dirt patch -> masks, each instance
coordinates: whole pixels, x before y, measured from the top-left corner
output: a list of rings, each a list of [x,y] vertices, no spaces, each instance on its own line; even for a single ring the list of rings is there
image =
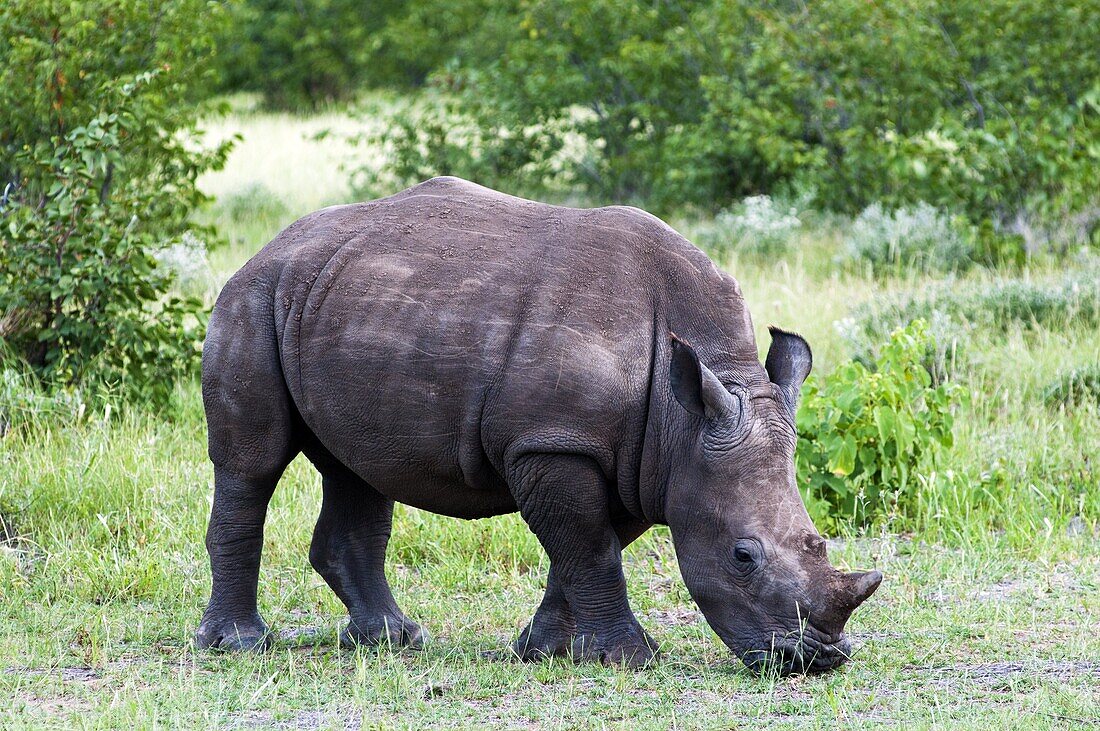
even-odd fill
[[[229,729],[274,729],[290,731],[313,731],[319,729],[343,729],[347,731],[357,731],[362,728],[362,715],[349,710],[335,711],[308,710],[296,712],[285,718],[278,718],[270,711],[253,711],[242,714],[228,724]]]
[[[276,634],[276,641],[280,644],[289,646],[293,649],[307,648],[336,643],[332,632],[322,627],[310,626],[301,626],[281,629]]]
[[[643,615],[644,619],[654,624],[662,626],[679,626],[695,624],[704,621],[702,613],[698,611],[687,608],[674,608],[672,609],[656,609],[648,611]]]
[[[90,711],[93,706],[88,700],[64,693],[46,695],[39,692],[17,691],[14,700],[15,707],[30,715],[53,718],[60,717],[68,717]],[[26,667],[12,667],[5,670],[6,674],[29,676],[49,676],[58,677],[64,682],[91,686],[98,689],[103,679],[100,673],[89,667],[34,668]]]
[[[979,601],[1001,601],[1026,591],[1027,585],[1025,581],[1021,579],[1005,579],[978,591],[974,596]]]
[[[34,668],[26,667],[13,667],[5,670],[7,674],[34,676],[57,675],[64,681],[75,682],[91,682],[101,680],[103,676],[96,670],[89,667]]]
[[[483,728],[506,729],[535,729],[540,728],[538,724],[527,720],[513,719],[506,718],[500,711],[500,704],[490,701],[475,699],[463,700],[463,705],[475,712],[478,726]],[[515,705],[516,699],[510,695],[502,697],[506,707]]]
[[[976,664],[961,664],[938,667],[928,667],[910,666],[906,669],[940,684],[953,685],[959,677],[985,684],[996,683],[1015,677],[1034,679],[1062,681],[1087,676],[1094,677],[1100,682],[1100,662],[1078,660],[1076,661],[1010,661]]]
[[[66,681],[88,682],[102,679],[102,677],[95,669],[80,667],[71,667],[67,668],[62,668],[61,675],[62,679]]]
[[[91,710],[92,706],[89,702],[83,699],[66,696],[56,696],[46,697],[34,694],[18,692],[15,699],[16,704],[22,703],[27,711],[32,714],[51,717],[65,717],[80,713],[85,713]]]

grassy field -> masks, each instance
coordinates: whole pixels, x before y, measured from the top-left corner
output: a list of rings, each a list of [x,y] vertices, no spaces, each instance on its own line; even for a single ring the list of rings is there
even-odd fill
[[[664,650],[660,662],[640,672],[566,663],[523,664],[494,657],[529,619],[541,595],[547,561],[517,516],[467,523],[399,507],[390,554],[390,575],[399,603],[434,636],[425,651],[341,650],[335,644],[344,609],[307,563],[308,542],[320,502],[319,478],[301,458],[291,466],[270,507],[260,590],[261,611],[280,638],[275,649],[262,655],[226,656],[194,651],[189,641],[207,599],[209,572],[202,541],[213,488],[197,384],[181,386],[173,414],[127,409],[119,417],[63,403],[52,417],[32,417],[0,438],[0,509],[5,529],[0,554],[0,682],[1,728],[547,728],[1002,728],[1037,729],[1100,726],[1100,470],[1100,408],[1094,400],[1071,407],[1044,406],[1041,393],[1064,369],[1100,362],[1100,330],[1071,314],[1042,326],[1016,322],[997,332],[973,331],[967,368],[958,376],[971,397],[957,415],[955,448],[942,460],[911,516],[871,532],[835,538],[829,554],[838,567],[882,569],[887,581],[850,622],[857,657],[839,673],[779,680],[749,676],[721,645],[694,607],[679,577],[668,531],[656,528],[626,551],[632,605]],[[212,253],[209,277],[197,285],[210,299],[232,271],[286,223],[315,207],[345,200],[349,193],[339,166],[350,155],[336,138],[308,139],[321,128],[354,129],[343,117],[304,119],[239,112],[213,130],[214,136],[245,135],[227,169],[202,181],[220,200],[208,213],[230,240]],[[727,263],[744,287],[763,348],[769,322],[800,330],[814,346],[817,370],[827,372],[849,354],[834,324],[859,304],[894,291],[925,291],[933,282],[921,274],[875,280],[833,263],[840,244],[835,226],[823,222],[800,233],[790,254],[773,261],[734,256]],[[977,286],[1009,276],[1043,282],[1065,264],[1038,264],[1023,273],[972,273],[957,286]],[[682,221],[678,226],[690,236],[706,222]]]

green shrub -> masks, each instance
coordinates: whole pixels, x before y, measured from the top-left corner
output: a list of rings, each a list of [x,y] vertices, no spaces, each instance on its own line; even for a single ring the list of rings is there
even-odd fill
[[[384,167],[368,164],[350,171],[353,193],[361,199],[387,195],[437,175],[454,175],[516,194],[533,194],[548,191],[547,180],[562,184],[569,181],[561,176],[561,155],[565,143],[564,136],[551,124],[531,124],[517,131],[502,122],[483,117],[476,107],[459,104],[453,96],[427,93],[421,99],[384,109],[376,105],[363,109],[364,115],[371,120],[384,119],[372,131],[351,137],[351,143],[386,148]]]
[[[233,223],[241,224],[259,219],[271,222],[276,222],[288,216],[288,209],[282,200],[265,185],[257,183],[251,184],[219,199],[217,204]]]
[[[363,2],[356,0],[301,0],[290,3],[279,0],[242,0],[230,4],[231,21],[218,40],[223,50],[218,60],[226,89],[260,91],[267,106],[292,110],[315,109],[327,103],[348,98],[363,85],[368,75],[372,49],[371,36],[395,3]]]
[[[97,382],[160,402],[171,394],[175,376],[196,366],[205,318],[201,300],[172,291],[178,274],[165,265],[188,240],[191,213],[204,198],[194,183],[199,174],[223,163],[228,145],[202,152],[196,145],[198,118],[213,108],[197,101],[213,49],[211,39],[221,6],[201,0],[176,0],[160,4],[156,14],[140,0],[95,0],[73,4],[62,0],[13,0],[0,7],[0,176],[6,190],[0,202],[0,337],[49,383]]]
[[[817,189],[822,203],[852,214],[879,200],[891,210],[920,202],[1008,231],[1021,214],[1038,226],[1095,208],[1100,181],[1100,89],[1100,54],[1095,54],[1095,0],[1058,4],[1005,0],[915,0],[893,3],[829,0],[813,3],[776,3],[757,0],[689,0],[673,3],[637,3],[624,0],[533,0],[493,16],[493,38],[479,37],[494,54],[451,54],[436,76],[492,125],[518,135],[530,125],[563,124],[586,141],[588,154],[570,160],[567,171],[594,201],[639,202],[660,212],[688,204],[716,210],[742,198],[805,184]],[[484,0],[448,2],[448,13],[464,16]]]
[[[921,361],[932,340],[925,323],[919,320],[893,332],[871,369],[858,362],[846,362],[828,376],[811,378],[805,387],[797,418],[799,437],[796,458],[799,483],[805,494],[807,505],[818,524],[833,530],[846,524],[865,525],[888,514],[907,515],[917,484],[917,475],[933,467],[940,449],[952,445],[953,408],[962,396],[960,388],[947,382],[934,387]]]
[[[515,0],[388,0],[387,3],[374,3],[381,8],[390,7],[384,14],[385,20],[371,38],[372,51],[367,82],[373,86],[405,87],[422,85],[434,71],[436,85],[451,88],[462,80],[451,73],[459,67],[490,71],[502,54],[504,46],[514,35],[524,32],[517,19],[520,2]]]
[[[457,57],[478,68],[497,58],[504,36],[494,18],[515,16],[514,2],[495,0],[418,0],[412,3],[405,0],[299,0],[237,0],[229,4],[232,21],[218,40],[224,51],[218,60],[225,90],[260,91],[265,106],[293,110],[307,110],[350,100],[364,87],[420,87],[433,69],[444,72]]]
[[[523,3],[512,12],[493,15],[494,36],[485,44],[499,51],[491,62],[482,57],[438,70],[434,81],[454,93],[462,114],[483,128],[483,133],[452,138],[472,159],[496,158],[502,162],[487,161],[489,168],[519,170],[512,157],[530,155],[533,166],[553,166],[549,158],[557,155],[556,132],[562,128],[583,142],[575,155],[566,157],[557,173],[598,202],[654,201],[654,195],[665,195],[655,179],[664,169],[675,175],[690,175],[690,166],[666,165],[666,143],[678,124],[699,112],[696,72],[685,65],[690,45],[680,25],[683,10],[668,4],[641,4],[620,0]],[[432,125],[446,127],[455,109],[428,109],[424,114],[434,118]],[[424,143],[417,135],[405,135],[394,141],[398,147],[417,147]],[[525,140],[534,144],[529,153],[521,143]],[[447,172],[435,165],[432,174]]]
[[[964,271],[973,264],[974,247],[967,235],[944,214],[924,202],[919,202],[916,206],[899,208],[890,213],[877,202],[862,211],[852,224],[845,238],[848,257],[852,260],[868,264],[875,275],[906,270],[950,272]]]
[[[1043,394],[1044,402],[1050,405],[1072,405],[1089,401],[1100,403],[1100,363],[1097,363],[1069,370],[1063,373],[1045,388]]]

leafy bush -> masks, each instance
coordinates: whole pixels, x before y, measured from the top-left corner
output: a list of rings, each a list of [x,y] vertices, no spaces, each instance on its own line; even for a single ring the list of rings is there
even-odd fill
[[[218,61],[226,88],[261,92],[268,106],[287,109],[314,109],[326,103],[347,98],[360,88],[367,78],[371,57],[371,36],[395,3],[363,2],[356,0],[300,0],[291,4],[280,0],[242,0],[230,4],[231,20],[219,38],[219,45],[225,49]]]
[[[195,366],[202,336],[203,310],[200,300],[171,292],[177,274],[157,263],[191,231],[190,214],[204,198],[194,183],[199,174],[223,162],[228,145],[204,152],[196,146],[196,120],[212,108],[197,101],[212,51],[211,34],[221,15],[218,5],[198,0],[163,2],[155,14],[140,0],[95,0],[75,4],[58,0],[13,0],[0,8],[0,175],[5,188],[0,211],[0,337],[48,381],[70,383],[90,380],[118,385],[127,391],[161,402],[171,393],[174,376]]]
[[[947,382],[934,387],[921,361],[932,344],[926,323],[919,320],[893,332],[871,369],[855,361],[846,362],[825,378],[813,377],[806,384],[796,420],[800,437],[796,453],[799,484],[803,487],[808,508],[817,522],[834,529],[844,524],[864,525],[889,513],[905,514],[913,497],[918,474],[934,466],[939,449],[952,446],[953,409],[962,396],[960,388]]]
[[[492,15],[493,37],[482,39],[487,47],[498,50],[492,61],[479,54],[437,70],[432,82],[453,94],[460,113],[483,128],[483,134],[456,137],[451,141],[474,160],[489,156],[507,164],[489,162],[488,167],[503,171],[520,169],[511,158],[528,155],[534,167],[553,167],[549,158],[558,155],[557,131],[565,129],[584,141],[580,154],[568,157],[558,172],[598,202],[651,200],[658,190],[653,177],[663,170],[688,175],[690,168],[665,165],[663,145],[684,114],[697,114],[698,106],[690,90],[698,82],[685,66],[686,44],[669,42],[670,28],[684,41],[682,28],[675,28],[680,11],[667,4],[641,5],[623,0],[568,0],[505,5],[512,10]],[[446,128],[454,108],[424,109],[431,126]],[[394,140],[397,147],[418,147],[424,143],[417,135],[405,135]],[[435,165],[427,171],[436,175],[447,171]]]
[[[432,72],[436,72],[438,84],[450,89],[459,79],[450,73],[458,67],[490,71],[502,54],[504,46],[515,34],[524,32],[517,20],[520,3],[516,0],[396,0],[389,0],[384,22],[376,26],[377,30],[371,37],[372,54],[367,82],[373,86],[405,87],[423,85]]]
[[[497,57],[505,36],[495,18],[514,17],[516,3],[497,0],[418,0],[412,3],[405,0],[296,0],[238,0],[229,5],[233,21],[219,38],[219,45],[225,49],[219,60],[226,90],[260,91],[265,106],[293,110],[316,109],[326,104],[350,100],[364,87],[420,87],[433,69],[444,73],[457,57],[479,69]]]
[[[824,204],[853,214],[877,200],[892,209],[920,202],[1007,230],[1021,213],[1039,223],[1094,209],[1100,184],[1100,86],[1100,55],[1095,53],[1094,2],[1054,4],[1007,0],[914,0],[902,3],[826,0],[812,4],[706,0],[642,4],[620,0],[537,0],[501,10],[492,21],[495,38],[479,37],[495,54],[452,54],[436,77],[490,124],[518,134],[530,125],[563,124],[587,141],[590,154],[573,160],[568,171],[596,201],[640,201],[659,211],[689,204],[715,209],[748,195],[774,194],[802,182],[817,189]],[[462,16],[484,0],[455,0],[448,11]]]
[[[259,219],[264,221],[277,223],[285,218],[289,212],[282,200],[266,186],[262,184],[251,184],[231,194],[219,198],[217,204],[225,213],[232,222],[239,224]]]
[[[891,213],[877,202],[863,210],[853,223],[846,236],[847,255],[850,259],[868,264],[876,275],[904,269],[915,269],[921,271],[963,271],[973,263],[973,245],[946,215],[922,201],[915,206],[899,208]]]
[[[1091,400],[1100,404],[1100,363],[1069,370],[1063,373],[1044,389],[1043,398],[1048,405],[1072,405]]]
[[[723,210],[716,216],[712,225],[700,234],[699,243],[713,252],[720,253],[732,250],[743,252],[752,255],[769,257],[781,255],[787,252],[791,240],[802,226],[795,207],[778,205],[771,197],[765,195],[745,198],[736,208]]]
[[[561,154],[565,145],[564,135],[550,125],[534,124],[518,129],[484,118],[475,107],[461,107],[448,96],[429,95],[418,101],[397,105],[387,110],[372,105],[364,110],[365,117],[376,119],[380,116],[386,121],[372,130],[351,138],[352,144],[364,143],[387,150],[384,167],[368,164],[352,171],[352,187],[355,195],[365,198],[387,195],[436,175],[455,175],[517,194],[543,192],[547,189],[546,181],[563,182]]]

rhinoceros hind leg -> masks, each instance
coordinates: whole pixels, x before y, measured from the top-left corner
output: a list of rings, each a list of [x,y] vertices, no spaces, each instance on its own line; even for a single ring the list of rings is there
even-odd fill
[[[400,610],[393,596],[384,571],[385,556],[392,525],[393,501],[379,493],[359,477],[327,455],[321,458],[306,451],[323,475],[323,503],[310,548],[310,562],[349,610],[349,624],[341,634],[340,641],[343,646],[390,644],[396,646],[422,647],[428,635]]]
[[[269,644],[268,630],[257,610],[257,587],[263,537],[263,526],[267,505],[278,477],[259,480],[237,477],[221,468],[215,468],[215,495],[206,540],[212,571],[212,587],[210,600],[194,638],[198,648],[213,648],[225,650],[262,650]]]
[[[511,466],[509,483],[523,517],[549,555],[551,564],[547,595],[534,621],[513,647],[521,657],[534,657],[543,641],[551,651],[542,654],[562,654],[559,646],[563,633],[561,601],[551,593],[557,585],[576,624],[567,651],[576,659],[639,667],[648,663],[655,655],[658,647],[637,621],[629,605],[621,560],[622,545],[649,527],[635,522],[624,528],[622,539],[612,520],[608,486],[594,461],[582,456],[537,453],[517,457]],[[541,635],[542,630],[549,627],[548,637]],[[558,618],[557,627],[549,620]]]
[[[212,313],[203,350],[202,391],[208,427],[209,456],[214,466],[214,496],[206,538],[212,574],[211,596],[194,639],[198,648],[261,649],[267,645],[268,631],[257,610],[257,587],[267,506],[283,471],[298,452],[295,415],[280,364],[270,295],[250,277],[236,276],[228,282]]]

